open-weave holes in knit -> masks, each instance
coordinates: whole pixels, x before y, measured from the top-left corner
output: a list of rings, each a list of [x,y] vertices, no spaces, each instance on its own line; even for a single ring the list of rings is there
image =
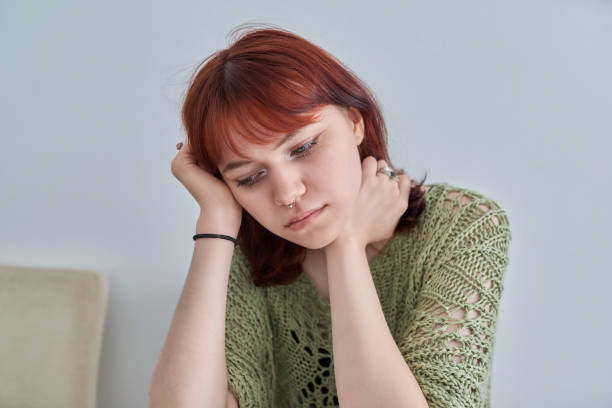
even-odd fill
[[[396,234],[381,253],[370,262],[370,268],[387,324],[400,351],[418,382],[430,407],[488,407],[490,403],[490,377],[497,315],[505,271],[508,264],[508,249],[511,237],[507,215],[496,202],[474,191],[441,183],[433,184],[426,196],[427,206],[418,227],[406,234]],[[248,263],[237,246],[234,255],[228,290],[226,329],[226,352],[229,388],[238,400],[241,407],[318,407],[338,405],[334,373],[330,305],[321,299],[313,283],[304,274],[290,285],[265,288],[254,287],[248,279]]]

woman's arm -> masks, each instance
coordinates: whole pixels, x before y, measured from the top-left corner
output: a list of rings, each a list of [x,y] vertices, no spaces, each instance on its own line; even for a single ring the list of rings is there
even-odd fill
[[[417,379],[431,407],[480,407],[489,405],[491,370],[497,317],[503,286],[504,275],[509,262],[508,252],[511,236],[507,214],[495,201],[469,190],[453,188],[442,206],[435,209],[436,217],[439,221],[435,227],[437,233],[432,235],[424,250],[428,255],[423,261],[423,276],[410,321],[399,343],[399,348]]]
[[[229,274],[234,245],[231,241],[223,239],[197,239],[194,244],[194,251],[188,275],[180,298],[163,348],[153,375],[149,393],[151,407],[225,407],[228,390],[225,351],[225,335],[226,301]],[[196,231],[224,234],[224,231],[212,222],[199,218]],[[234,231],[225,234],[233,236]]]
[[[334,367],[337,390],[341,405],[356,407],[428,407],[427,401],[416,380],[393,339],[385,318],[369,268],[365,250],[362,246],[350,242],[327,253],[327,264],[332,322]]]

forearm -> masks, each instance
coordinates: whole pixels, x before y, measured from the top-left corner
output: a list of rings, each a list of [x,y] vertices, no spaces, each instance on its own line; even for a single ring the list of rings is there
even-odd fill
[[[341,405],[351,408],[356,407],[428,407],[427,402],[418,384],[395,343],[386,322],[371,275],[365,249],[356,242],[347,242],[327,252],[326,257],[328,276],[332,324],[333,354],[336,386]]]
[[[225,332],[226,298],[230,267],[234,244],[229,240],[207,238],[195,240],[193,256],[187,278],[181,295],[163,348],[154,372],[150,388],[150,407],[201,407],[205,405],[212,407],[224,407],[227,393],[227,376],[225,356]]]

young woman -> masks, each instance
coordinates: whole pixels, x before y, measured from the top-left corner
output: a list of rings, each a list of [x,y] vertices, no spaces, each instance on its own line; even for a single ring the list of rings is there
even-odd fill
[[[443,183],[418,185],[392,164],[388,153],[384,121],[374,96],[353,73],[321,48],[286,30],[266,27],[248,32],[227,48],[216,53],[199,65],[191,81],[182,110],[187,136],[170,168],[200,206],[191,266],[151,383],[151,407],[319,407],[340,405],[350,407],[487,407],[490,403],[490,380],[496,321],[511,237],[507,215],[493,200],[474,191]]]

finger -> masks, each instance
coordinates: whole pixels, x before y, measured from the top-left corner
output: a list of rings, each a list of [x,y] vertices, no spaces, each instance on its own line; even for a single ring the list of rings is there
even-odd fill
[[[408,176],[404,174],[398,175],[399,179],[399,188],[401,197],[404,199],[407,204],[408,202],[411,189],[411,185],[412,179]]]
[[[362,181],[365,180],[366,176],[371,175],[376,175],[375,173],[377,169],[377,163],[376,159],[372,156],[367,156],[362,162]]]
[[[397,180],[393,177],[389,176],[390,175],[385,172],[379,172],[378,170],[385,167],[386,166],[388,166],[387,162],[384,160],[378,160],[377,165],[376,175],[386,177],[390,182],[399,184],[399,180]],[[394,169],[389,166],[391,168],[391,171],[395,171]],[[396,175],[400,175],[398,174],[396,173]]]
[[[377,171],[382,168],[383,168],[388,165],[387,164],[385,160],[378,160],[377,163],[376,176],[382,175],[383,176],[389,177],[386,173],[380,172]]]

